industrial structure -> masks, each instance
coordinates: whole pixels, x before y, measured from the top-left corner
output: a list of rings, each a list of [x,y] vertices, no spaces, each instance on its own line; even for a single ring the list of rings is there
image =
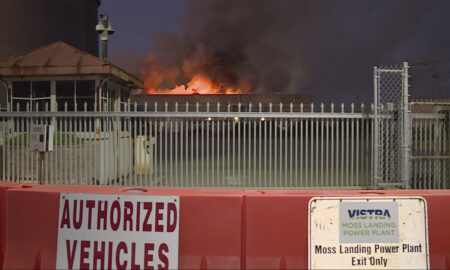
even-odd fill
[[[62,41],[76,47],[93,55],[98,56],[98,37],[94,30],[97,23],[99,0],[67,0],[63,1],[57,0],[4,0],[0,2],[0,37],[0,59],[9,56],[46,45],[58,41]]]

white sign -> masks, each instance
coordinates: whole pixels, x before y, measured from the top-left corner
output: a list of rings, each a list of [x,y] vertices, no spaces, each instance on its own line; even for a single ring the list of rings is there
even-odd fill
[[[355,198],[344,197],[340,198],[311,198],[309,205],[309,269],[429,269],[427,211],[425,198],[417,197],[407,197]]]
[[[61,193],[58,228],[57,258],[56,269],[63,269],[178,269],[179,218],[179,197],[175,196],[110,195],[104,194],[81,194]]]
[[[29,150],[31,151],[40,152],[53,151],[54,130],[54,126],[52,125],[31,125],[30,129]]]

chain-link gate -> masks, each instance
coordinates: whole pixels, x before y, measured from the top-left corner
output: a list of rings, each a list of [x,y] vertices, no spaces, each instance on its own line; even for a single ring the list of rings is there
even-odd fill
[[[410,133],[408,95],[408,65],[405,61],[401,67],[388,67],[374,68],[374,130],[374,188],[387,187],[398,187],[409,188],[409,162],[410,140]]]

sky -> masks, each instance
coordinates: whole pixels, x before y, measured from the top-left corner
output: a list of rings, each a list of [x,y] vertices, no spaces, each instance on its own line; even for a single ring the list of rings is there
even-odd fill
[[[99,14],[104,14],[109,16],[113,27],[116,32],[110,39],[109,49],[111,53],[116,52],[121,49],[134,49],[144,53],[150,49],[150,45],[151,37],[158,32],[166,30],[177,31],[177,18],[181,17],[186,6],[185,0],[134,0],[130,1],[118,0],[103,0],[99,9]]]
[[[313,95],[315,100],[327,102],[352,101],[371,101],[373,94],[373,66],[400,64],[403,60],[411,63],[411,92],[414,98],[450,98],[450,9],[450,1],[444,0],[314,0],[245,0],[135,0],[131,1],[115,0],[103,0],[98,13],[108,15],[116,32],[110,39],[109,50],[111,61],[137,74],[145,79],[156,74],[163,78],[155,83],[162,85],[184,83],[196,72],[202,72],[213,78],[217,78],[233,85],[249,81],[253,92],[307,93]],[[143,65],[141,60],[150,54],[154,58]],[[420,64],[431,60],[433,64]],[[187,70],[186,63],[190,64]]]

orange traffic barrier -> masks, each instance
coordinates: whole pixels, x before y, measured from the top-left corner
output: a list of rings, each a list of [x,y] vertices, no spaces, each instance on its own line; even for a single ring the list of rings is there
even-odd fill
[[[241,268],[241,256],[242,192],[235,190],[155,189],[145,189],[144,195],[175,195],[180,197],[179,259],[179,268],[184,269],[218,268],[231,269]],[[12,188],[7,191],[7,199],[9,206],[7,213],[7,246],[3,269],[54,269],[56,265],[56,258],[59,205],[59,193],[130,194],[123,188],[113,187],[49,186],[36,186],[27,189],[19,188]]]
[[[9,188],[17,186],[17,184],[12,182],[4,181],[0,181],[0,221],[1,219],[0,226],[0,266],[3,265],[4,257],[5,257],[6,245],[6,239],[7,235],[6,226],[7,201],[6,196],[6,192]]]
[[[340,191],[314,190],[291,190],[167,189],[153,188],[138,190],[145,191],[132,196],[147,196],[152,195],[179,196],[179,230],[178,269],[295,269],[308,267],[308,202],[313,197],[363,197],[404,196],[421,196],[426,199],[428,207],[428,228],[430,261],[431,268],[441,269],[450,267],[450,231],[446,228],[450,221],[450,190],[394,190],[370,191],[344,190]],[[117,187],[103,187],[34,185],[30,186],[12,185],[7,188],[3,182],[0,186],[0,199],[1,215],[6,218],[6,222],[2,222],[2,248],[5,248],[2,269],[56,269],[58,233],[58,223],[60,215],[60,193],[129,195],[129,189]],[[128,266],[139,265],[135,262],[129,262]],[[118,251],[126,252],[125,247]]]
[[[346,190],[333,191],[327,190],[264,190],[258,195],[253,194],[246,196],[246,220],[245,260],[247,269],[308,269],[308,202],[313,197],[369,197],[392,196],[421,196],[426,199],[428,207],[428,226],[430,263],[431,269],[450,269],[450,231],[447,226],[450,222],[450,190],[386,190],[368,191]]]

